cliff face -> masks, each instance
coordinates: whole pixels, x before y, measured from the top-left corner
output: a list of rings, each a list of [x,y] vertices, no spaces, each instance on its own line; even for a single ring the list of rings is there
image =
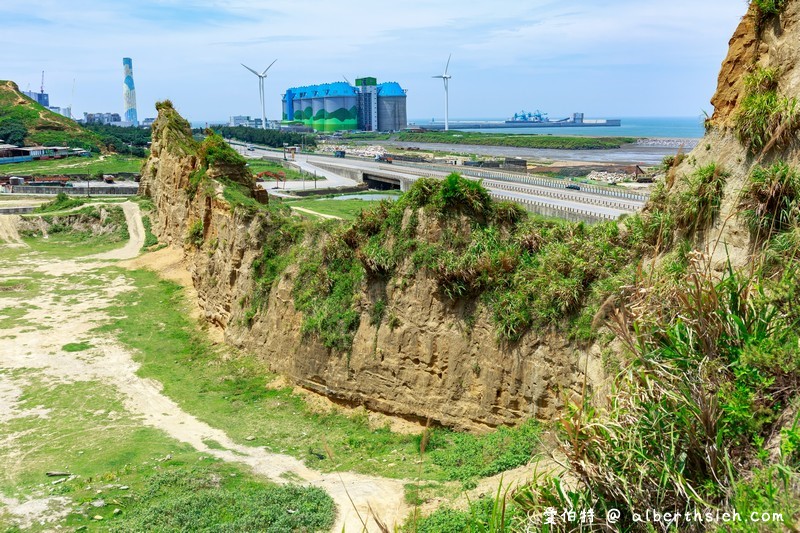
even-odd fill
[[[142,169],[140,193],[152,199],[156,206],[157,213],[156,230],[160,240],[171,243],[182,243],[190,220],[190,210],[199,208],[189,202],[185,192],[189,184],[190,175],[199,169],[198,144],[193,140],[189,123],[180,117],[171,105],[159,104],[159,115],[152,127],[152,138],[150,155]]]
[[[528,334],[512,345],[499,345],[488,313],[465,308],[467,301],[456,304],[440,295],[433,281],[420,272],[409,282],[363,282],[356,297],[360,318],[350,353],[335,352],[302,331],[303,314],[296,309],[292,292],[299,265],[290,265],[275,282],[264,305],[255,316],[248,316],[249,300],[256,290],[253,262],[261,255],[268,213],[234,209],[215,192],[189,195],[190,177],[202,167],[193,145],[173,108],[161,108],[153,132],[152,154],[143,171],[142,190],[155,202],[159,221],[154,228],[161,241],[184,246],[187,261],[206,319],[224,328],[226,341],[263,357],[272,369],[301,386],[323,394],[335,400],[423,421],[427,419],[458,428],[475,430],[502,424],[511,424],[531,416],[551,419],[566,399],[577,400],[585,384],[600,382],[599,348],[582,349],[553,334]],[[393,318],[375,325],[368,310],[377,298],[384,298]],[[203,223],[202,245],[184,244],[188,228],[199,220]]]
[[[784,119],[758,117],[769,124],[763,135],[763,146],[749,146],[748,135],[742,134],[737,121],[747,111],[748,79],[759,72],[772,72],[774,77],[773,89],[778,101],[792,102],[800,97],[800,71],[797,67],[797,59],[800,55],[800,2],[791,0],[777,3],[781,8],[778,13],[764,14],[752,2],[730,41],[729,52],[721,67],[716,91],[711,100],[715,111],[706,124],[707,132],[703,139],[674,171],[677,178],[673,192],[686,191],[686,178],[698,169],[714,163],[727,173],[719,212],[710,228],[699,235],[695,246],[712,257],[712,264],[717,271],[724,271],[729,258],[736,267],[747,262],[751,256],[754,244],[750,231],[740,215],[742,194],[750,181],[750,175],[755,167],[767,167],[778,161],[783,161],[796,168],[800,163],[800,139],[797,126],[800,122],[797,112],[784,112]]]

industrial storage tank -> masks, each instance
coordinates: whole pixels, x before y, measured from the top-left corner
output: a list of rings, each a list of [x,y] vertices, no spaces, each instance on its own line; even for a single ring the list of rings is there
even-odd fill
[[[397,82],[387,82],[379,84],[377,92],[378,122],[377,126],[379,131],[399,131],[407,127],[406,93]]]
[[[302,114],[302,101],[297,89],[293,89],[293,117],[289,120],[294,121],[302,122],[303,119]]]
[[[312,93],[313,97],[311,101],[311,125],[315,131],[324,131],[325,117],[325,96],[327,92],[326,85],[321,85],[316,87],[314,92]]]
[[[303,124],[310,127],[312,126],[312,100],[314,87],[309,86],[299,88],[300,96],[300,107],[301,115],[300,120],[302,120]]]
[[[328,85],[324,106],[326,118],[322,131],[331,132],[346,130],[353,130],[357,129],[358,118],[357,113],[357,95],[355,89],[347,83],[343,82],[336,82]]]
[[[291,88],[282,96],[282,121],[289,121],[293,120],[294,116],[294,97],[295,95]]]

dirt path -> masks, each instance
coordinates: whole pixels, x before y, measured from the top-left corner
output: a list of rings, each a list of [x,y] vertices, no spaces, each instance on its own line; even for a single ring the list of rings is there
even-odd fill
[[[291,209],[301,212],[321,217],[325,219],[341,219],[341,217],[321,213],[305,208],[292,206]]]
[[[381,520],[390,525],[401,524],[409,510],[404,501],[404,481],[349,473],[322,473],[308,468],[299,460],[287,455],[272,453],[260,448],[240,445],[232,441],[224,431],[210,426],[184,411],[172,400],[163,394],[161,383],[137,375],[138,366],[129,350],[110,336],[100,336],[92,330],[110,319],[105,310],[112,305],[116,295],[135,289],[125,276],[112,276],[97,269],[110,264],[105,260],[133,258],[138,254],[145,236],[138,205],[127,202],[122,204],[128,223],[130,240],[125,247],[79,261],[43,260],[35,270],[51,274],[80,273],[87,279],[100,277],[105,283],[82,296],[79,304],[67,306],[52,293],[46,292],[25,300],[30,309],[24,318],[48,329],[47,333],[24,326],[5,331],[11,336],[0,340],[0,368],[13,370],[36,369],[51,382],[71,382],[93,380],[112,385],[120,392],[126,409],[145,424],[160,429],[175,439],[191,445],[201,452],[224,460],[248,465],[253,471],[279,483],[292,478],[325,489],[335,501],[339,511],[333,531],[363,531],[362,520],[368,521],[367,531],[378,531],[376,523],[369,518],[371,508]],[[20,522],[31,520],[31,509],[41,509],[43,505],[3,498],[7,512],[19,517]],[[0,372],[1,405],[13,417],[19,399],[7,378]],[[93,348],[80,352],[68,352],[62,348],[77,339],[89,342]],[[6,467],[12,470],[24,469],[24,456],[5,458]],[[224,449],[210,448],[203,441],[217,441]]]
[[[133,202],[128,201],[120,204],[124,212],[129,232],[129,242],[122,248],[101,254],[96,255],[91,257],[91,259],[105,260],[110,259],[130,259],[136,257],[139,253],[144,243],[145,237],[145,232],[140,211],[139,205]]]
[[[21,239],[17,229],[19,217],[18,215],[0,215],[0,242],[8,246],[18,247],[22,247],[26,246]]]

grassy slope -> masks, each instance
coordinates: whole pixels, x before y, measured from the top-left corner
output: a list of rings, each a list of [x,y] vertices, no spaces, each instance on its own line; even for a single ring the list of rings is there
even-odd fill
[[[261,172],[267,171],[276,173],[283,172],[287,180],[309,180],[309,176],[301,173],[293,169],[284,167],[279,162],[259,160],[247,159],[247,167],[256,175]],[[268,182],[274,182],[274,179],[264,175],[264,179]],[[319,177],[317,181],[324,181],[325,177]]]
[[[16,119],[23,123],[29,132],[26,139],[26,145],[58,145],[79,146],[87,148],[92,147],[99,150],[103,147],[98,136],[80,127],[75,121],[52,112],[23,95],[16,84],[10,81],[0,80],[0,115],[5,119]]]
[[[126,410],[119,393],[106,384],[95,381],[56,382],[36,369],[16,370],[0,369],[2,381],[22,390],[18,408],[24,415],[0,420],[0,465],[0,494],[16,498],[69,497],[69,515],[57,522],[43,526],[35,523],[25,531],[52,530],[54,526],[93,531],[167,531],[182,527],[191,530],[267,531],[324,530],[331,525],[335,511],[331,500],[322,490],[275,485],[256,478],[244,468],[215,460],[149,427]],[[67,306],[80,304],[85,296],[119,281],[123,272],[112,268],[59,276],[37,272],[36,266],[51,259],[73,259],[120,245],[105,237],[84,239],[63,232],[47,241],[34,238],[25,239],[30,248],[0,248],[0,267],[15,275],[0,282],[0,314],[3,318],[0,341],[13,344],[12,326],[41,330],[45,336],[49,327],[38,321],[26,321],[25,315],[31,307],[18,302],[46,296]],[[88,358],[99,355],[89,332],[60,348],[66,352],[85,352]],[[56,484],[43,473],[61,469],[78,476]],[[0,531],[18,531],[0,503]],[[286,513],[287,508],[298,509],[297,513]]]
[[[307,199],[309,200],[288,201],[284,203],[292,207],[301,207],[316,212],[328,215],[332,215],[343,219],[352,221],[357,217],[362,210],[367,209],[379,202],[374,201],[355,199],[340,200],[328,199]]]
[[[131,156],[115,155],[109,155],[102,158],[98,156],[84,157],[73,157],[65,159],[55,160],[34,161],[22,163],[7,164],[0,166],[0,174],[24,176],[37,175],[73,175],[84,178],[87,174],[92,176],[99,172],[106,174],[127,173],[139,173],[144,159]]]
[[[182,408],[212,425],[223,429],[237,442],[291,455],[305,460],[309,466],[323,470],[348,470],[400,478],[420,477],[434,481],[458,480],[465,481],[526,463],[538,442],[536,426],[530,424],[518,429],[506,429],[481,437],[436,430],[431,440],[436,451],[424,456],[418,465],[420,435],[401,435],[384,428],[371,428],[365,414],[349,416],[332,411],[316,411],[289,388],[272,389],[266,386],[273,378],[262,361],[247,354],[227,355],[208,344],[204,337],[186,317],[188,312],[175,313],[176,309],[187,310],[182,289],[173,283],[159,280],[151,271],[137,271],[128,274],[138,289],[119,296],[118,306],[110,311],[117,319],[101,331],[114,333],[122,342],[138,351],[142,375],[163,382],[165,394],[176,400]],[[161,332],[158,336],[150,335],[155,327]],[[171,357],[160,357],[167,352]]]

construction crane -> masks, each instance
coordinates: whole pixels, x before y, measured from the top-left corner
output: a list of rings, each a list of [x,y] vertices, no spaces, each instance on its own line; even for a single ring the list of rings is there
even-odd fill
[[[40,94],[44,94],[44,82],[45,72],[43,69],[42,74],[41,81]]]

